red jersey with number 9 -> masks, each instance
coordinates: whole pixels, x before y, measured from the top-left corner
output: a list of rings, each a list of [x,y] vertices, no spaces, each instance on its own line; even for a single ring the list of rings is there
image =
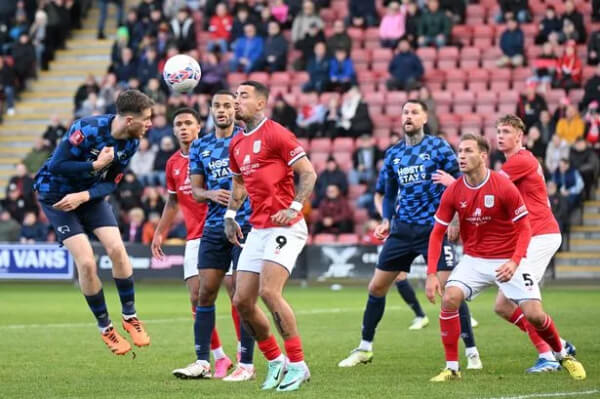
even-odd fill
[[[274,121],[265,118],[256,128],[251,131],[239,134],[233,138],[229,146],[230,168],[233,174],[242,176],[250,201],[253,212],[250,218],[250,222],[253,227],[259,229],[273,227],[281,227],[271,222],[271,216],[281,210],[289,208],[294,199],[295,193],[293,171],[291,167],[295,162],[306,155],[304,150],[293,133]],[[293,225],[304,217],[300,212],[297,217],[289,225]]]

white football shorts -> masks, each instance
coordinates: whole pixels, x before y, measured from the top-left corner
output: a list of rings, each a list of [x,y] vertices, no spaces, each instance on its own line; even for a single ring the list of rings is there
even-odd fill
[[[237,269],[239,271],[246,271],[260,274],[263,266],[263,261],[268,261],[276,263],[282,266],[291,274],[295,265],[298,256],[305,245],[308,235],[306,222],[302,219],[292,226],[278,227],[274,227],[262,229],[252,229],[248,235],[239,259]]]
[[[187,241],[185,246],[184,253],[184,262],[183,266],[184,276],[184,280],[198,275],[198,268],[197,270],[198,261],[199,245],[200,247],[201,237],[196,239]]]
[[[494,259],[480,258],[464,255],[459,263],[450,274],[446,287],[454,286],[462,289],[466,300],[472,300],[484,289],[494,284],[497,285],[506,297],[518,303],[525,300],[529,300],[533,299],[540,300],[541,296],[538,283],[532,270],[529,269],[526,263],[521,263],[510,281],[503,283],[496,280],[496,270],[509,259]]]
[[[526,257],[522,260],[521,265],[525,264],[532,272],[538,284],[541,281],[552,258],[561,246],[562,240],[562,236],[558,233],[553,234],[548,234],[533,236],[529,244]]]

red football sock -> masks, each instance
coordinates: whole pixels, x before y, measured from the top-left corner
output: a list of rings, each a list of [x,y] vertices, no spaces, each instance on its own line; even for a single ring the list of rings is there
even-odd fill
[[[270,337],[262,341],[256,342],[259,348],[267,360],[270,361],[274,360],[282,354],[274,335],[271,335]]]
[[[539,354],[543,353],[550,352],[551,348],[548,344],[544,339],[540,337],[536,330],[527,320],[523,314],[521,309],[517,307],[517,308],[512,315],[509,321],[513,324],[520,328],[522,331],[527,332],[531,342],[533,343]]]
[[[284,341],[285,349],[288,357],[292,363],[304,361],[304,356],[300,336],[295,336],[297,337],[290,338]]]
[[[542,328],[536,329],[536,330],[540,337],[551,347],[554,352],[561,352],[563,348],[559,333],[558,332],[553,321],[550,316],[546,314],[546,318],[543,324]]]
[[[193,305],[191,306],[192,310],[192,315],[194,321],[196,318],[196,306]]]
[[[236,307],[232,305],[231,306],[231,314],[232,318],[235,328],[235,330],[238,342],[242,341],[241,340],[240,319],[240,317]]]
[[[221,343],[220,338],[217,331],[216,326],[213,330],[211,337],[211,350],[213,350],[217,349],[221,347]]]
[[[442,310],[439,317],[441,336],[445,352],[446,361],[459,361],[458,352],[458,344],[461,330],[459,314],[458,310],[452,311]]]

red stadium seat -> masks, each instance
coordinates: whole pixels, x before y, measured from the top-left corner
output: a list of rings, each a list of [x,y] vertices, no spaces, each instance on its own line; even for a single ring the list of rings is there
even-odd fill
[[[375,128],[383,128],[390,129],[392,126],[392,118],[386,115],[370,115],[373,122]]]
[[[383,137],[379,137],[375,136],[377,139],[377,146],[381,151],[385,151],[390,145],[390,140],[389,136]],[[388,132],[387,132],[388,134],[390,133]]]
[[[481,116],[477,114],[462,114],[461,117],[461,131],[463,134],[468,133],[479,134],[481,133],[482,125],[483,120]]]
[[[464,90],[466,81],[469,79],[465,71],[461,69],[450,69],[446,71],[446,90],[453,91],[453,92],[460,91]]]
[[[417,49],[416,53],[423,63],[428,62],[426,61],[434,62],[436,62],[435,61],[437,57],[437,52],[435,48],[431,47],[421,47]]]
[[[333,140],[332,147],[334,151],[339,152],[346,151],[350,153],[352,153],[353,152],[355,147],[355,143],[353,138],[343,137],[338,137]]]
[[[332,148],[332,144],[330,139],[326,138],[316,138],[311,140],[311,151],[316,152],[322,152],[327,153],[331,152]]]
[[[385,107],[385,113],[390,116],[393,117],[397,117],[402,114],[403,103],[396,103],[388,102],[386,106]]]
[[[340,244],[355,245],[360,243],[360,240],[357,234],[339,234],[337,242]]]
[[[333,148],[334,151],[332,155],[336,160],[340,166],[341,170],[348,170],[352,168],[352,153],[350,152],[343,151],[339,151],[335,148]],[[348,165],[349,163],[349,167],[343,167],[347,165]]]
[[[379,140],[383,140],[385,139],[389,140],[390,133],[390,129],[388,128],[375,128],[373,131],[373,137]]]
[[[477,99],[475,106],[476,113],[481,114],[487,114],[494,113],[496,108],[497,100],[497,96],[495,92],[487,91],[481,91],[476,93]]]
[[[293,72],[293,83],[296,85],[300,85],[309,81],[309,76],[307,72],[301,71],[295,71],[297,72]]]
[[[390,105],[402,105],[406,102],[407,98],[407,93],[402,91],[396,91],[394,92],[388,92],[386,96],[385,104],[389,106]]]
[[[484,7],[480,5],[476,4],[468,4],[467,9],[466,15],[467,25],[471,26],[483,24],[486,18],[486,11]]]
[[[385,102],[384,96],[382,93],[376,92],[372,92],[368,93],[365,93],[363,97],[365,102],[370,105],[383,105]]]
[[[320,245],[333,244],[336,242],[336,236],[333,234],[318,234],[316,235],[315,235],[312,242],[316,245]]]
[[[379,104],[372,104],[368,102],[367,101],[368,112],[369,110],[369,115],[373,115],[382,114],[384,113],[384,109],[383,105]]]
[[[357,71],[357,79],[361,86],[362,93],[366,93],[366,91],[363,86],[363,84],[370,83],[376,83],[377,81],[377,76],[374,72],[367,70],[360,70],[362,71]]]
[[[459,57],[459,52],[457,48],[450,46],[439,48],[437,56],[437,64],[439,69],[446,69],[455,68],[457,64],[457,61]]]
[[[472,28],[467,25],[454,25],[452,29],[451,35],[454,41],[460,42],[464,46],[468,46],[471,44],[472,34]]]
[[[383,48],[374,48],[371,54],[371,59],[373,62],[378,61],[386,62],[388,63],[392,60],[393,56],[393,52],[389,49]]]
[[[348,198],[351,200],[355,200],[367,191],[367,186],[363,184],[356,184],[354,185],[350,185],[349,187]]]
[[[581,102],[584,96],[584,90],[582,89],[572,89],[569,93],[569,100],[570,98],[572,104],[577,104]]]
[[[371,71],[376,73],[380,75],[381,76],[386,76],[387,78],[388,72],[389,62],[387,61],[374,61],[371,65]]]
[[[445,73],[443,70],[436,69],[432,70],[426,70],[425,72],[424,79],[431,91],[441,89],[445,81]]]
[[[304,138],[297,138],[298,141],[306,153],[309,153],[310,151],[310,142],[308,139]]]
[[[478,68],[480,60],[481,54],[481,50],[476,47],[464,47],[461,51],[460,59],[459,60],[459,64],[461,69],[469,69]]]
[[[364,209],[358,208],[354,210],[354,219],[355,225],[359,225],[362,226],[365,222],[369,220],[368,210]]]
[[[450,113],[450,108],[452,104],[452,92],[448,91],[443,91],[439,90],[432,92],[432,96],[435,101],[438,113]]]
[[[460,116],[457,115],[452,113],[439,113],[438,115],[438,119],[441,126],[443,131],[447,128],[459,128],[460,124]]]
[[[269,85],[270,79],[270,75],[266,72],[252,72],[249,76],[249,80],[254,80],[262,83],[266,85]]]
[[[454,102],[453,109],[455,113],[464,114],[468,114],[472,112],[475,101],[475,95],[473,92],[465,91],[454,92]]]
[[[232,72],[227,75],[227,80],[230,86],[234,87],[247,80],[247,75],[244,73],[238,73]]]

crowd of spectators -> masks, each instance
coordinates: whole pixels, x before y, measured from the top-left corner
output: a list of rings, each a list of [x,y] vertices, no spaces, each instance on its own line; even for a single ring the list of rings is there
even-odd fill
[[[7,114],[11,115],[15,113],[14,105],[19,93],[26,88],[28,79],[36,79],[39,70],[48,70],[49,62],[54,59],[56,50],[65,48],[65,43],[73,29],[80,28],[82,19],[87,13],[92,4],[92,0],[1,0],[0,5],[0,123],[5,109]]]
[[[314,234],[354,234],[365,243],[378,243],[372,233],[378,215],[373,205],[375,182],[386,148],[402,138],[402,132],[389,128],[384,141],[373,135],[376,126],[370,104],[363,91],[359,72],[364,60],[354,57],[353,30],[377,29],[379,48],[392,50],[380,90],[407,92],[405,98],[420,98],[429,107],[427,133],[445,135],[445,126],[438,118],[435,99],[426,77],[428,70],[420,49],[460,46],[460,38],[452,35],[453,27],[466,23],[468,3],[461,0],[406,0],[398,1],[348,0],[346,18],[327,19],[322,16],[337,0],[292,0],[216,1],[142,0],[138,7],[128,10],[112,47],[110,68],[104,77],[89,76],[74,95],[74,117],[81,117],[114,111],[116,95],[125,88],[140,88],[157,102],[153,112],[153,126],[144,139],[117,191],[110,199],[121,223],[125,241],[149,243],[164,202],[164,164],[178,148],[171,125],[173,111],[184,105],[196,108],[204,120],[203,132],[212,130],[213,122],[209,116],[210,95],[227,86],[231,73],[259,74],[286,71],[306,72],[307,79],[297,85],[298,101],[290,101],[286,92],[273,91],[269,115],[295,133],[305,143],[311,143],[311,157],[320,172],[313,197],[303,210]],[[589,79],[583,79],[583,65],[597,65],[600,52],[600,31],[588,32],[579,11],[567,0],[562,14],[549,5],[542,20],[531,11],[527,1],[499,1],[495,20],[500,24],[497,45],[503,55],[497,65],[501,68],[530,68],[531,74],[514,110],[527,124],[525,144],[538,158],[546,176],[553,209],[565,231],[572,215],[591,194],[599,175],[600,133],[600,65]],[[2,209],[20,224],[27,218],[26,241],[46,222],[40,214],[31,193],[24,193],[24,176],[35,172],[62,136],[69,121],[53,120],[10,184]],[[204,77],[193,93],[185,96],[168,93],[159,75],[167,58],[183,51],[200,60]],[[535,57],[526,51],[522,25],[538,21]],[[564,89],[564,96],[556,110],[548,106],[547,95],[556,88]],[[325,153],[318,152],[313,143],[328,141],[352,143],[339,150],[328,145]],[[181,219],[169,234],[178,240],[186,236]],[[499,168],[504,160],[501,152],[493,152],[490,167]],[[582,102],[573,102],[570,90],[584,89]],[[389,113],[396,104],[385,104]],[[587,42],[586,57],[580,51]],[[99,25],[98,37],[105,37]],[[31,220],[30,213],[41,220]]]

